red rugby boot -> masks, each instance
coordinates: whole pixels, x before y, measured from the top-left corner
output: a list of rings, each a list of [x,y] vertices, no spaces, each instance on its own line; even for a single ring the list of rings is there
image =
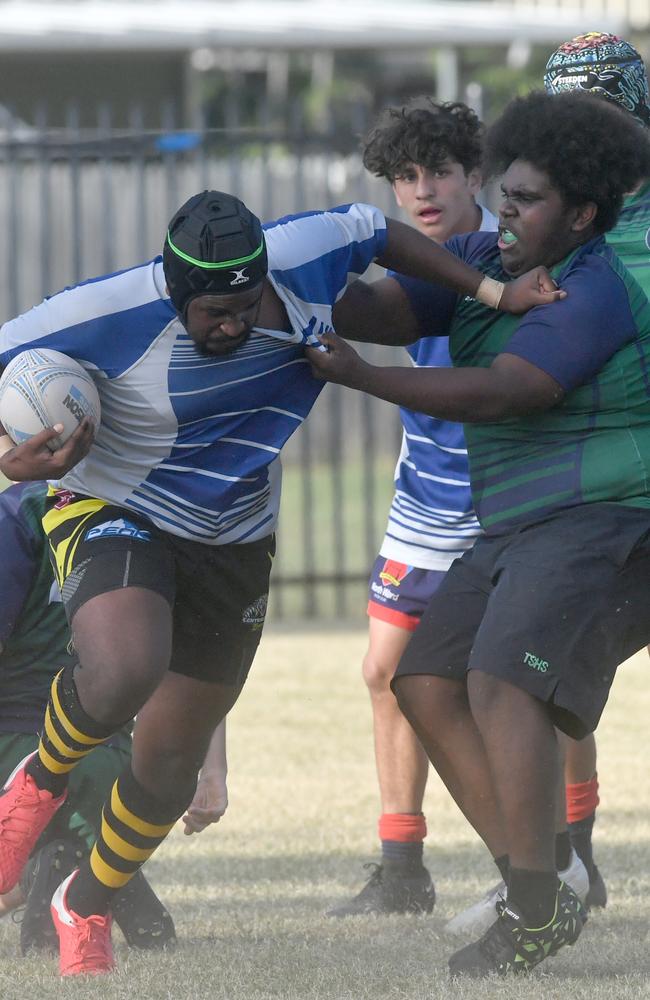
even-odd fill
[[[111,929],[112,919],[109,913],[105,916],[94,915],[84,918],[68,908],[66,897],[69,885],[78,874],[79,870],[75,869],[61,884],[54,894],[51,906],[52,919],[59,938],[60,954],[60,973],[62,977],[85,975],[98,975],[112,971],[115,966],[111,938]]]
[[[39,789],[32,777],[26,773],[25,767],[37,751],[33,751],[19,763],[7,780],[0,794],[0,894],[6,893],[16,885],[37,840],[65,799],[67,792],[56,798],[48,791]]]

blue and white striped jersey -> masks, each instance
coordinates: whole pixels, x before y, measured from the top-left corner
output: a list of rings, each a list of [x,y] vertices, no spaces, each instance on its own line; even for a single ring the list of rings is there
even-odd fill
[[[472,546],[481,530],[472,507],[467,451],[462,425],[399,408],[404,431],[401,450],[395,471],[395,493],[391,505],[386,532],[379,555],[421,569],[445,571],[457,557]],[[447,337],[423,337],[407,348],[414,367],[451,367]],[[497,231],[498,219],[483,207],[480,231]]]
[[[0,366],[25,349],[38,346],[56,349],[76,359],[93,375],[103,408],[101,424],[90,454],[57,484],[135,510],[169,533],[210,544],[248,543],[271,533],[276,525],[281,484],[280,449],[308,414],[323,385],[313,377],[303,349],[318,333],[332,330],[331,310],[349,282],[363,273],[386,245],[386,223],[383,214],[371,205],[355,204],[321,212],[306,213],[265,224],[270,281],[286,307],[292,333],[256,329],[245,344],[228,356],[204,356],[197,351],[167,298],[161,259],[64,290],[0,328]]]

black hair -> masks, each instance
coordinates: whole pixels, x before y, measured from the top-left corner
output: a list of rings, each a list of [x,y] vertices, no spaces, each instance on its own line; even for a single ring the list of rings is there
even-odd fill
[[[502,174],[514,160],[523,160],[545,173],[567,206],[576,207],[592,202],[598,207],[593,229],[598,233],[605,233],[615,225],[626,193],[634,189],[640,179],[650,175],[650,142],[647,134],[631,116],[612,104],[585,92],[575,91],[552,94],[535,91],[524,97],[514,99],[488,131],[486,139],[486,173],[490,176]]]
[[[435,171],[446,158],[459,162],[466,174],[481,165],[482,155],[483,126],[476,114],[466,105],[460,102],[437,103],[426,97],[417,97],[400,107],[387,107],[380,115],[362,145],[364,166],[376,176],[386,178],[392,183],[412,163]]]

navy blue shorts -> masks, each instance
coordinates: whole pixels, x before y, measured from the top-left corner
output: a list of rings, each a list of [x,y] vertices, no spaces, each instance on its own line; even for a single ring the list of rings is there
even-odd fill
[[[570,509],[547,520],[501,536],[480,536],[474,547],[454,563],[430,603],[399,664],[393,682],[405,675],[427,674],[464,681],[468,669],[482,670],[525,690],[547,704],[555,726],[577,739],[596,729],[618,665],[650,642],[650,511],[609,503],[597,503]]]
[[[440,571],[420,569],[379,555],[374,564],[369,583],[369,599],[367,611],[369,617],[376,618],[393,624],[408,631],[415,631],[430,600],[446,575],[446,571]]]

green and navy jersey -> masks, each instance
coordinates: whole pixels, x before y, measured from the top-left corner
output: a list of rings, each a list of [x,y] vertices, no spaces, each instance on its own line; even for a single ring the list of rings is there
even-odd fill
[[[368,205],[356,204],[284,218],[264,225],[269,265],[268,279],[287,310],[290,332],[256,328],[244,344],[225,356],[201,354],[180,321],[167,295],[161,258],[123,272],[91,280],[57,294],[0,328],[0,366],[27,348],[53,348],[77,360],[93,376],[101,401],[101,422],[90,452],[58,484],[73,491],[101,499],[142,515],[169,533],[206,544],[248,543],[269,535],[276,528],[281,486],[280,450],[306,417],[324,385],[311,372],[304,345],[317,343],[317,334],[333,330],[332,309],[351,281],[365,272],[386,245],[386,221],[380,210]]]
[[[627,197],[615,228],[606,234],[607,243],[611,246],[642,287],[646,295],[650,300],[650,179],[636,193]]]
[[[73,661],[68,652],[69,629],[48,556],[48,548],[41,524],[47,488],[44,483],[21,483],[10,486],[0,494],[0,642],[0,732],[36,732],[40,730],[53,676],[64,666]]]
[[[597,501],[615,502],[650,510],[650,305],[642,289],[603,238],[597,238],[577,249],[551,271],[555,279],[569,295],[562,301],[534,308],[522,317],[496,312],[473,300],[412,279],[395,276],[406,292],[423,330],[448,337],[454,366],[489,367],[500,352],[516,355],[548,373],[567,393],[559,405],[547,411],[485,424],[465,423],[473,500],[482,528],[492,534],[543,519],[560,510]],[[452,239],[446,246],[454,253],[493,278],[505,281],[495,234],[473,234]]]
[[[49,549],[42,525],[47,486],[44,482],[13,484],[0,493],[0,671],[0,733],[39,733],[42,729],[45,710],[54,676],[65,666],[77,662],[69,651],[70,633],[59,590],[54,578],[49,556]],[[109,738],[108,745],[126,750],[131,749],[130,722]]]

